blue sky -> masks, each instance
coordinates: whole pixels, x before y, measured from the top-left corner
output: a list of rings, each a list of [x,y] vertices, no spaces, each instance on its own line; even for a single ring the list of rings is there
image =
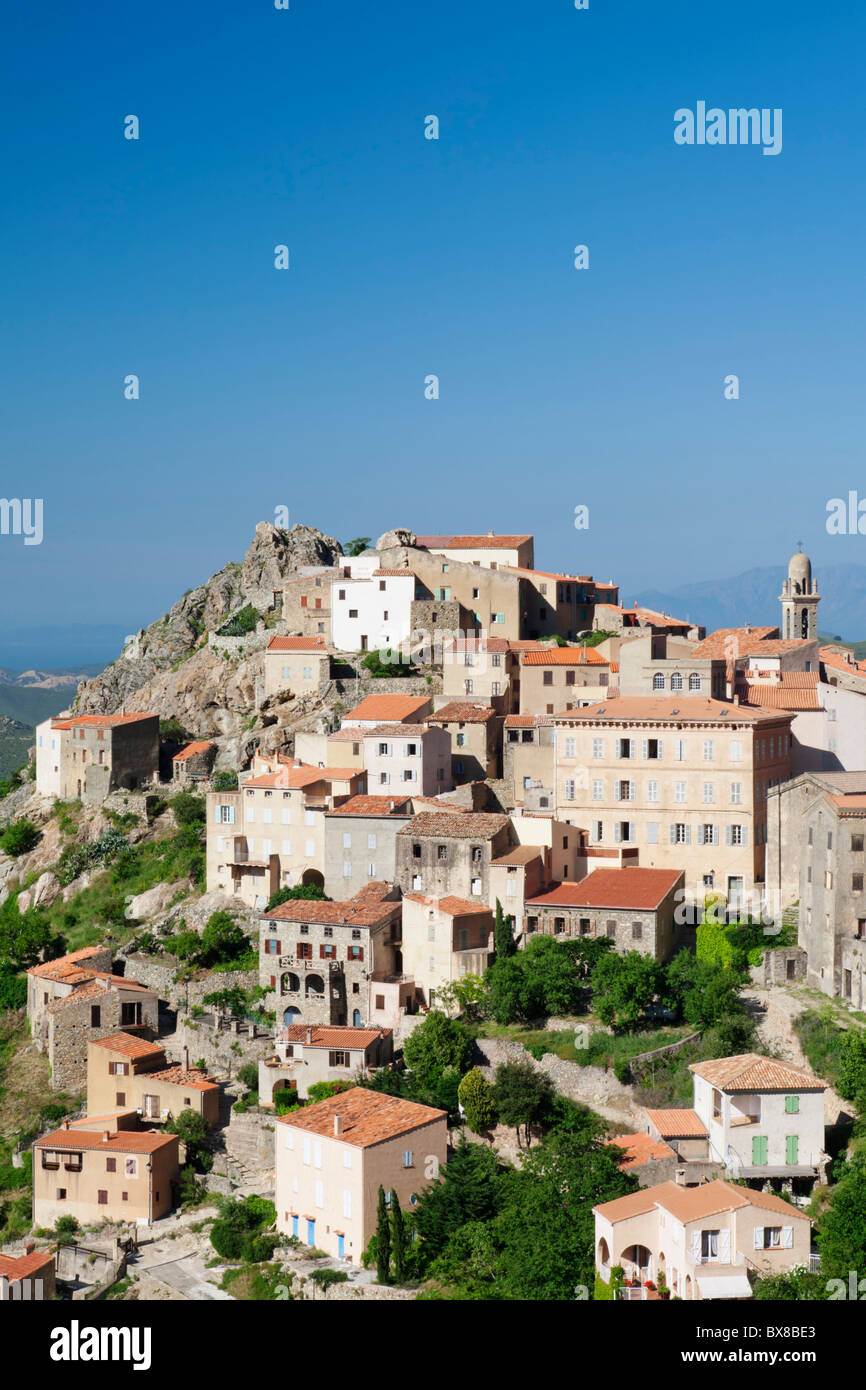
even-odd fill
[[[826,499],[866,485],[863,336],[864,148],[866,97],[861,79],[866,16],[851,4],[732,0],[724,6],[596,0],[582,13],[569,0],[293,1],[287,13],[262,0],[70,6],[52,1],[7,14],[2,110],[4,194],[0,417],[4,496],[44,497],[45,539],[39,548],[0,536],[0,624],[142,626],[248,545],[256,522],[280,507],[342,540],[387,529],[533,531],[538,565],[664,588],[785,560],[801,537],[817,564],[862,560],[863,538],[825,535]],[[757,147],[679,147],[673,142],[674,110],[696,104],[783,108],[783,152],[766,158]],[[134,112],[142,124],[138,142],[123,139],[123,118]],[[590,246],[590,270],[572,268],[574,244]],[[289,244],[291,270],[273,269],[276,244]],[[575,505],[590,506],[590,530],[573,530]],[[141,399],[123,399],[126,374],[140,376]],[[726,374],[740,376],[740,400],[723,399]],[[440,400],[424,400],[427,374],[440,376]],[[426,115],[440,117],[440,140],[424,140]]]

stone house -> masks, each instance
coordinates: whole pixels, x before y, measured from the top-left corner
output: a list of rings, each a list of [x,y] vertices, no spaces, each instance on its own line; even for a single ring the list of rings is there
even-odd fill
[[[320,637],[329,645],[331,641],[331,581],[342,573],[339,567],[304,566],[284,581],[282,593],[282,620],[288,629],[305,637]]]
[[[364,765],[370,790],[373,794],[384,795],[390,792],[431,796],[452,790],[451,741],[445,729],[426,723],[397,722],[381,724],[361,730],[364,750]]]
[[[499,561],[491,560],[489,564],[435,553],[420,547],[397,547],[380,553],[382,566],[406,569],[414,576],[413,616],[421,616],[417,604],[459,605],[459,611],[471,614],[473,635],[484,632],[496,637],[518,639],[522,637],[523,580],[515,571],[507,568],[493,568]],[[442,624],[441,638],[442,644],[456,635]],[[435,633],[428,633],[429,640],[435,644]],[[425,636],[416,628],[416,640]]]
[[[210,1128],[216,1127],[219,1119],[219,1087],[200,1068],[190,1067],[187,1048],[180,1064],[168,1065],[164,1048],[156,1043],[134,1035],[122,1032],[91,1041],[88,1045],[87,1066],[87,1109],[89,1114],[103,1114],[115,1109],[133,1109],[145,1124],[164,1123],[187,1110],[200,1114]]]
[[[306,1099],[311,1085],[322,1082],[357,1080],[388,1064],[393,1058],[393,1033],[391,1029],[376,1027],[361,1028],[296,1024],[282,1029],[276,1034],[273,1055],[259,1061],[259,1099],[262,1106],[273,1106],[275,1094],[281,1090],[291,1090],[301,1099]]]
[[[782,1272],[810,1263],[811,1221],[800,1210],[775,1195],[745,1189],[717,1179],[692,1188],[668,1181],[595,1206],[595,1272],[608,1284],[612,1267],[621,1266],[627,1278],[658,1283],[663,1276],[672,1293],[685,1300],[742,1299],[751,1297],[750,1272],[763,1275]]]
[[[502,719],[492,706],[466,701],[451,701],[426,717],[426,726],[444,731],[448,736],[450,752],[450,771],[454,785],[497,778],[500,776]]]
[[[607,1146],[615,1147],[623,1151],[623,1156],[618,1165],[621,1171],[627,1172],[634,1176],[642,1187],[649,1187],[663,1182],[675,1180],[678,1159],[675,1150],[665,1142],[646,1133],[640,1132],[615,1136],[604,1141]]]
[[[322,636],[283,636],[275,635],[270,638],[264,653],[264,695],[266,699],[278,693],[291,692],[295,697],[320,694],[330,677],[330,657],[327,643]]]
[[[504,567],[532,567],[534,552],[534,538],[530,535],[497,535],[490,530],[486,535],[442,535],[420,536],[416,538],[416,546],[444,559],[496,571]]]
[[[372,694],[367,696],[341,719],[341,731],[371,729],[383,723],[419,723],[432,709],[432,697],[400,694]]]
[[[408,893],[403,899],[402,946],[404,972],[414,980],[416,995],[423,1005],[434,1008],[440,988],[468,974],[482,975],[487,967],[494,921],[493,913],[489,907],[452,896],[437,898]]]
[[[442,695],[434,701],[438,705],[461,701],[490,705],[499,714],[504,716],[518,712],[520,703],[520,655],[522,651],[539,647],[539,643],[498,637],[463,635],[442,643]]]
[[[52,1227],[60,1216],[72,1216],[82,1225],[109,1222],[134,1222],[145,1226],[170,1213],[179,1176],[179,1136],[141,1129],[135,1111],[124,1111],[65,1122],[61,1128],[38,1139],[33,1146],[33,1218],[35,1226]]]
[[[217,752],[216,744],[206,741],[196,741],[188,744],[172,757],[172,776],[175,783],[188,784],[206,780],[210,778]]]
[[[290,900],[262,916],[260,924],[260,983],[272,996],[279,1026],[286,1027],[296,1024],[365,1026],[369,1023],[371,980],[379,974],[383,981],[402,974],[400,892],[394,885],[373,881],[347,902]]]
[[[685,869],[688,898],[701,904],[709,888],[724,894],[730,907],[763,911],[769,789],[790,777],[791,715],[707,699],[670,696],[619,698],[555,716],[556,793],[558,818],[590,825],[590,847],[623,846],[636,849],[645,867]]]
[[[386,1192],[386,1203],[397,1199],[402,1209],[412,1209],[422,1189],[437,1179],[447,1161],[447,1112],[360,1087],[277,1118],[275,1125],[275,1200],[278,1230],[357,1265],[376,1229],[379,1187]]]
[[[59,734],[59,746],[42,764],[45,781],[39,783],[39,764],[37,760],[37,792],[93,803],[102,801],[113,791],[135,789],[156,782],[159,776],[159,716],[141,713],[111,714],[96,714],[51,720],[51,738]]]
[[[663,962],[671,956],[681,934],[675,915],[684,891],[684,874],[680,869],[598,868],[578,883],[562,883],[526,902],[526,926],[529,933],[536,931],[556,936],[605,937],[611,939],[619,953],[636,951]]]
[[[371,550],[351,559],[343,568],[343,574],[331,580],[332,640],[336,650],[351,652],[384,650],[396,653],[409,638],[412,630],[411,609],[415,594],[415,577],[406,567],[388,567],[381,565],[377,553]]]
[[[397,880],[404,893],[418,893],[433,897],[453,897],[474,900],[486,906],[490,906],[491,884],[490,864],[510,849],[515,837],[509,819],[503,815],[480,813],[423,812],[397,834]]]
[[[490,866],[490,901],[493,906],[499,902],[506,917],[510,919],[512,930],[521,933],[525,930],[526,901],[544,892],[549,878],[547,867],[549,856],[542,846],[531,844],[510,847],[503,855],[492,860]]]
[[[619,590],[613,582],[597,582],[590,576],[578,576],[549,573],[518,566],[517,570],[521,581],[523,604],[522,623],[525,636],[535,638],[555,635],[572,642],[582,634],[607,625],[595,619],[599,604],[616,604]]]
[[[610,662],[593,648],[585,646],[553,647],[521,652],[520,714],[552,714],[581,707],[608,698],[610,682]]]
[[[508,804],[532,810],[551,810],[555,805],[556,797],[555,790],[556,780],[553,718],[546,715],[511,714],[505,717],[503,735],[503,776]]]
[[[396,881],[396,838],[398,831],[410,823],[413,814],[411,799],[397,795],[366,795],[351,798],[325,813],[325,892],[328,898],[341,900],[352,897],[372,880]]]
[[[699,643],[665,633],[641,630],[624,634],[619,646],[619,689],[623,696],[650,696],[663,693],[702,695],[721,700],[726,698],[726,660],[722,649],[715,655],[695,655]]]

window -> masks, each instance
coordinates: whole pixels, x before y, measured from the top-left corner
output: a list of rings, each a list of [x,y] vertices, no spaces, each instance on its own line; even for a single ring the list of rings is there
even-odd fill
[[[124,1075],[128,1074],[128,1063],[124,1062],[109,1062],[109,1075]]]
[[[349,609],[348,615],[350,619],[357,619],[358,615],[358,609]]]
[[[572,737],[570,737],[565,739],[565,756],[568,758],[574,758],[576,755],[576,740]]]
[[[410,1168],[414,1166],[413,1156],[413,1152],[411,1149],[403,1152],[402,1157],[402,1166],[405,1168]]]
[[[670,682],[670,689],[673,691],[680,691],[683,687],[683,680],[682,676],[678,671],[672,674]]]
[[[633,749],[633,740],[627,739],[617,740],[617,757],[622,758],[629,758],[634,756]]]
[[[297,955],[299,959],[311,959],[313,950],[312,943],[306,942],[308,943],[298,943],[297,948]]]
[[[101,1006],[93,1005],[90,1010],[90,1017],[91,1027],[96,1028],[101,1027]]]
[[[575,798],[576,785],[574,780],[567,779],[564,784],[564,798],[568,801],[573,801]]]
[[[699,691],[702,685],[701,676],[696,673],[691,673],[689,676],[688,685],[689,691]]]
[[[603,758],[603,740],[600,738],[594,738],[592,742],[592,753],[593,759],[599,759]]]
[[[443,861],[447,860],[447,845],[437,845],[437,858],[439,861]]]
[[[482,892],[482,879],[476,877],[471,880],[471,891],[473,896],[480,896]]]
[[[799,1114],[799,1095],[787,1095],[785,1098],[785,1113],[790,1114]]]
[[[734,782],[731,784],[730,795],[731,803],[738,805],[742,803],[742,784],[738,782]]]
[[[601,801],[603,798],[603,782],[600,780],[593,780],[592,785],[592,799],[595,801]]]
[[[712,804],[714,801],[714,784],[705,782],[702,786],[702,796],[704,804]]]
[[[652,687],[654,691],[663,691],[665,687],[665,679],[663,673],[655,673],[653,677],[653,685]]]
[[[642,939],[642,922],[632,922],[632,940],[638,941]]]
[[[688,844],[690,841],[690,831],[688,826],[684,823],[673,823],[671,827],[671,842],[675,844]]]
[[[703,761],[712,761],[714,757],[714,741],[710,739],[703,741],[702,748],[702,757]]]
[[[719,1253],[719,1230],[702,1230],[700,1234],[701,1236],[701,1256],[702,1260],[714,1260],[718,1259]]]
[[[103,1205],[108,1204],[108,1194],[107,1190],[98,1190],[98,1204]]]
[[[333,1051],[329,1053],[329,1065],[332,1067],[350,1067],[350,1052],[343,1050],[340,1051]]]
[[[745,842],[745,827],[741,825],[733,825],[728,827],[729,835],[728,843],[733,846],[742,846]]]
[[[659,798],[659,785],[657,781],[649,781],[646,785],[646,798],[648,802],[658,802]]]
[[[851,835],[851,851],[857,853],[862,853],[864,849],[864,835]]]
[[[675,795],[675,802],[679,804],[684,804],[686,800],[686,786],[685,782],[679,781],[676,782],[674,787]]]
[[[741,761],[742,757],[742,744],[740,740],[731,740],[730,747],[730,760],[733,762]]]
[[[862,873],[854,873],[852,876],[852,890],[859,893],[863,891],[863,885],[864,877]]]
[[[781,1248],[782,1244],[782,1227],[765,1227],[761,1229],[760,1235],[762,1242],[761,1248],[768,1249],[777,1248]]]
[[[364,957],[364,947],[357,945],[349,945],[347,949],[347,960],[352,961],[363,961]]]
[[[675,741],[674,748],[674,756],[676,761],[684,761],[686,758],[686,741],[681,739]]]

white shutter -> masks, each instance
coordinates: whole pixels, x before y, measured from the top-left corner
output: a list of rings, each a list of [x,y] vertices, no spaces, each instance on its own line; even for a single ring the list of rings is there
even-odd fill
[[[629,822],[629,842],[636,842],[636,823],[633,822]]]
[[[741,844],[745,846],[748,842],[748,829],[747,825],[741,825]]]
[[[786,1226],[782,1228],[782,1246],[786,1249],[791,1249],[793,1246],[793,1226]]]
[[[730,1264],[730,1231],[724,1229],[719,1232],[719,1257],[722,1264]]]
[[[221,823],[221,806],[217,803],[214,808],[215,816],[215,820],[217,824]]]
[[[652,844],[658,844],[658,823],[651,822],[647,824],[647,843]]]
[[[703,824],[699,824],[697,828],[697,845],[704,845],[704,828]]]
[[[754,1229],[754,1246],[755,1250],[763,1248],[764,1240],[764,1229],[760,1226],[756,1226]]]
[[[670,842],[672,845],[676,843],[676,823],[671,823],[670,830]]]
[[[615,843],[621,843],[621,826],[620,822],[615,822],[614,827],[614,837]]]
[[[637,757],[637,740],[633,738],[630,742],[630,757],[635,758]]]
[[[645,761],[648,757],[648,742],[645,738],[642,742],[642,757]]]
[[[629,800],[634,801],[636,798],[636,782],[629,782]]]
[[[618,758],[621,756],[621,740],[616,738],[615,743],[615,757]]]
[[[658,739],[657,744],[657,756],[660,761],[663,756],[663,741],[660,739]]]
[[[614,799],[619,802],[620,799],[620,783],[617,779],[614,784]]]
[[[732,843],[732,828],[729,823],[726,827],[726,845],[730,846]]]
[[[693,1263],[699,1262],[701,1257],[701,1234],[698,1230],[691,1233],[691,1256]]]
[[[688,825],[686,825],[685,830],[685,842],[687,845],[691,843],[691,827]]]

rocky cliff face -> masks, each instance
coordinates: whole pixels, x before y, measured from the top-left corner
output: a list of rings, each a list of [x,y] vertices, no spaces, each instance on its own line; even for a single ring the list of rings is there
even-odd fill
[[[242,564],[228,564],[203,585],[186,593],[162,618],[140,631],[111,666],[97,677],[79,684],[75,713],[114,713],[122,707],[175,719],[192,735],[219,741],[231,766],[256,707],[256,683],[264,668],[261,651],[237,663],[217,656],[207,645],[207,632],[217,630],[232,614],[247,603],[264,613],[285,579],[304,565],[333,565],[342,553],[339,543],[314,528],[297,525],[287,532],[261,521]]]

